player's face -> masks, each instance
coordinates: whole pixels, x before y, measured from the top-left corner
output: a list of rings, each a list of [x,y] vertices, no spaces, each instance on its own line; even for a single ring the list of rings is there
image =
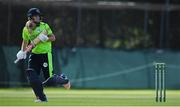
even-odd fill
[[[40,21],[40,16],[36,15],[38,16],[33,16],[32,18],[35,23],[39,23]]]

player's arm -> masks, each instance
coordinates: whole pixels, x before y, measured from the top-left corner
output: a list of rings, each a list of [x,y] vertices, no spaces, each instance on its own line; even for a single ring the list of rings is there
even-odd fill
[[[48,36],[48,41],[55,41],[56,39],[54,34],[52,34]]]
[[[33,48],[40,42],[42,41],[38,38],[40,37],[38,37],[32,41],[31,42],[29,45],[29,41],[23,39],[21,47],[21,50],[17,53],[16,57],[17,55],[17,59],[13,62],[16,63],[20,60],[22,59],[26,59],[26,55],[28,51],[29,53],[32,49]]]
[[[35,44],[37,44],[41,41],[39,39],[35,39],[34,42],[31,41],[30,45],[28,40],[25,40],[23,39],[21,47],[21,50],[17,53],[16,57],[17,55],[17,59],[13,62],[16,63],[20,60],[22,59],[26,59],[26,55],[28,51],[29,53],[31,51],[34,46],[35,48]]]
[[[45,30],[37,37],[43,42],[47,42],[48,41],[52,42],[56,40],[55,36],[52,31],[48,24],[46,24],[45,26]]]
[[[28,45],[29,41],[24,40],[22,41],[21,50],[24,51],[25,51],[25,50]]]
[[[51,41],[55,41],[55,39],[56,39],[54,34],[52,32],[48,25],[46,25],[47,27],[48,28],[44,30],[36,37],[38,38],[36,38],[32,41],[31,42],[28,46],[26,45],[24,46],[27,46],[22,48],[24,49],[25,47],[25,51],[28,52],[38,44],[38,43],[43,42]],[[27,26],[30,30],[29,31],[33,29],[32,25],[33,26],[31,23],[33,23],[29,21],[29,24],[28,22]],[[29,27],[30,26],[32,27]]]
[[[25,51],[28,52],[38,44],[38,43],[43,42],[51,41],[55,41],[55,37],[54,34],[50,34],[49,36],[47,30],[45,30],[41,32],[37,37],[38,38],[36,38],[32,41],[31,42],[27,47],[26,45]]]

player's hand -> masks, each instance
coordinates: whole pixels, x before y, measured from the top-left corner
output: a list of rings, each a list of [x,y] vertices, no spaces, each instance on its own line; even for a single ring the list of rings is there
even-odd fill
[[[32,43],[28,45],[25,50],[26,52],[26,53],[31,51],[34,47],[35,47]]]
[[[45,42],[49,39],[47,35],[43,34],[41,34],[37,37],[43,42]]]
[[[26,25],[25,25],[28,30],[28,31],[31,35],[34,28],[35,30],[36,25],[32,20],[28,20],[26,23]]]
[[[17,55],[17,59],[26,59],[26,52],[25,52],[21,50],[17,53],[16,57]]]

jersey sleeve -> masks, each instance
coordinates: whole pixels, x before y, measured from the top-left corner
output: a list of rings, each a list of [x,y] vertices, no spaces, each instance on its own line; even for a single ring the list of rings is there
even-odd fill
[[[22,36],[23,40],[29,41],[27,40],[29,40],[27,28],[25,27],[24,27],[22,32]]]
[[[53,33],[51,29],[47,23],[45,26],[46,27],[45,30],[46,28],[48,35],[47,33],[48,36],[52,34],[53,34]]]

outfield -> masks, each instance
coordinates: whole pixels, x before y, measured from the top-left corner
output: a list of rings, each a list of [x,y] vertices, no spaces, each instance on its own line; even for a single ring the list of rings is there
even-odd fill
[[[148,106],[171,106],[169,107],[176,106],[180,106],[180,91],[176,91],[168,90],[167,93],[167,102],[163,103],[156,103],[154,97],[155,97],[154,93],[155,94],[154,90],[67,90],[56,88],[46,88],[45,91],[48,97],[49,102],[45,103],[33,103],[34,97],[30,88],[13,88],[11,89],[0,89],[0,106],[70,106],[120,106],[135,106],[139,107]]]

